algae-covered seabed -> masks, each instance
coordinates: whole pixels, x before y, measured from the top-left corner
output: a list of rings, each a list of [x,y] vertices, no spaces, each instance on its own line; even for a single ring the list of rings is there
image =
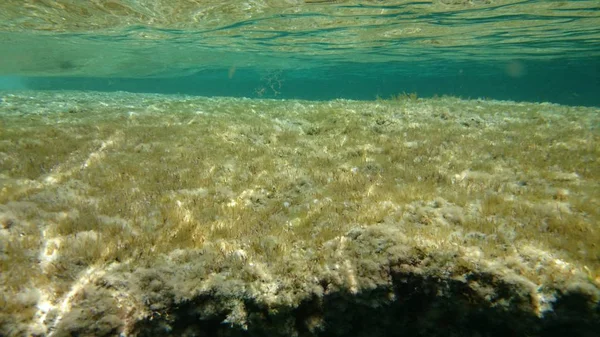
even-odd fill
[[[0,106],[0,336],[74,336],[128,336],[283,335],[371,336],[410,333],[414,335],[549,335],[569,330],[572,335],[590,335],[599,327],[600,297],[600,164],[600,110],[592,108],[451,98],[417,99],[409,96],[370,102],[340,100],[325,102],[188,97],[119,93],[49,92],[16,92],[3,94]]]

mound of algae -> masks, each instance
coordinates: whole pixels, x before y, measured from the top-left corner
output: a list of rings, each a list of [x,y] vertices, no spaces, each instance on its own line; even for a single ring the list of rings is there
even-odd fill
[[[423,99],[400,97],[394,100],[309,102],[82,92],[4,92],[0,112],[0,336],[559,336],[592,336],[600,330],[600,164],[599,109],[541,104],[459,99],[450,97]]]

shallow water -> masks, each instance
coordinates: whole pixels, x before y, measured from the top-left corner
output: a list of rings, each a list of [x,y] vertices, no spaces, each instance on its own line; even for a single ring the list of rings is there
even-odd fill
[[[464,97],[556,102],[573,105],[599,105],[600,16],[598,1],[458,1],[454,0],[365,2],[351,1],[204,1],[109,1],[105,2],[39,1],[4,1],[0,17],[0,75],[15,76],[0,81],[0,86],[39,89],[60,89],[178,93],[212,96],[324,99],[345,98],[370,100],[406,92],[425,97],[444,94]]]
[[[600,151],[599,10],[598,1],[504,1],[488,0],[382,1],[305,0],[205,1],[134,0],[94,1],[4,0],[0,8],[0,336],[428,336],[565,336],[591,336],[600,329]]]

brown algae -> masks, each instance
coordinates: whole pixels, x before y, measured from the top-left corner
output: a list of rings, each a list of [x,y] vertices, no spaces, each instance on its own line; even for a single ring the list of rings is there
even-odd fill
[[[220,328],[260,331],[274,335],[316,335],[335,322],[347,326],[353,315],[338,320],[326,311],[328,302],[339,306],[341,299],[376,293],[368,307],[379,308],[397,303],[406,286],[417,285],[423,297],[435,301],[429,293],[445,284],[448,296],[465,308],[484,307],[508,313],[525,312],[541,320],[566,293],[582,294],[591,316],[600,301],[600,164],[599,109],[542,104],[457,99],[452,97],[399,99],[364,102],[342,100],[325,102],[180,97],[116,93],[41,92],[5,94],[0,118],[0,335],[124,335],[184,334],[179,322],[191,318],[218,322]],[[287,313],[298,314],[291,325]]]

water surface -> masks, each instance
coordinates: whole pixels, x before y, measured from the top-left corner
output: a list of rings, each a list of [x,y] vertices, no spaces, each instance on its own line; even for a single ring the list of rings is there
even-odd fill
[[[27,87],[35,89],[88,89],[92,90],[179,93],[202,95],[321,99],[342,98],[373,99],[403,92],[415,92],[422,96],[449,95],[535,101],[549,101],[575,105],[600,105],[596,92],[600,92],[598,65],[600,57],[600,6],[597,1],[467,1],[451,0],[429,1],[204,1],[115,1],[93,2],[51,1],[5,1],[0,16],[0,75],[23,77]]]

